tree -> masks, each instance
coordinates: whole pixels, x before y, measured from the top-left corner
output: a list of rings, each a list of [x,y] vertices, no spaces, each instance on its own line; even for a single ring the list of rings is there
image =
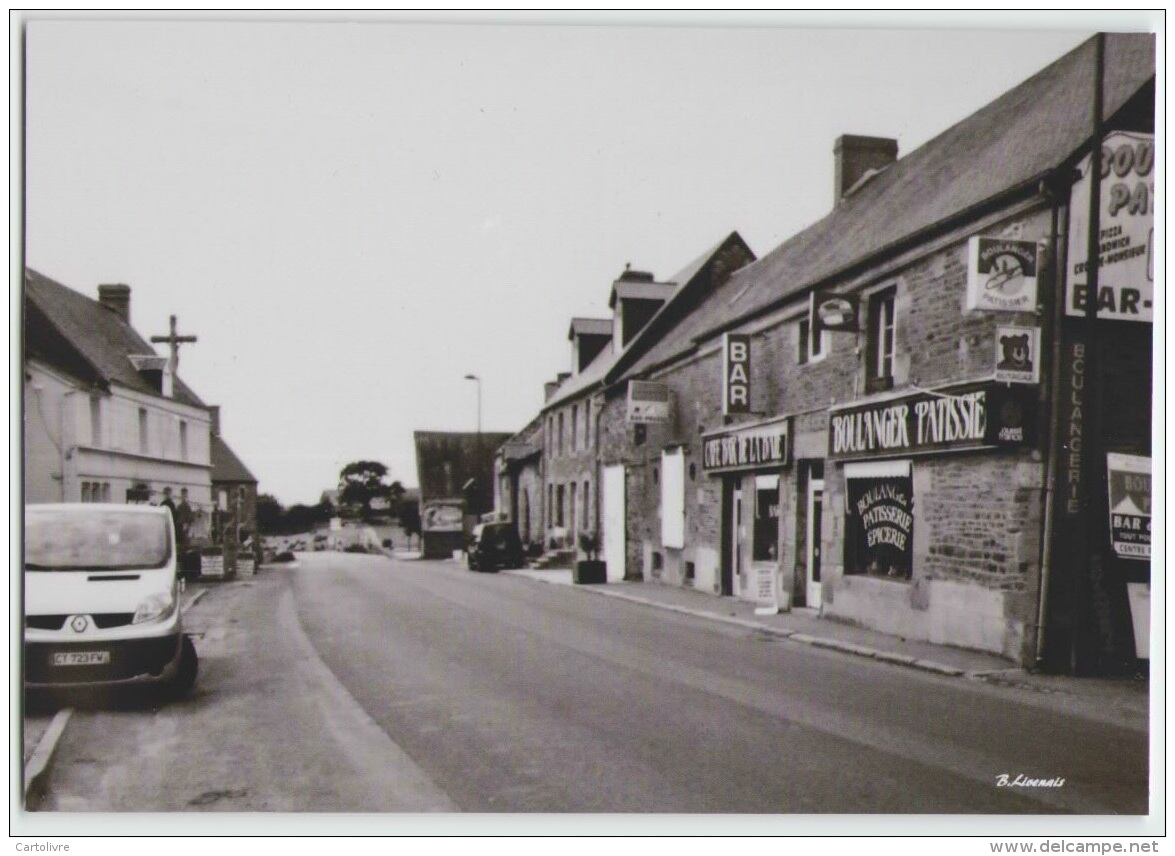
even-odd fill
[[[363,460],[347,464],[340,472],[339,487],[339,503],[360,505],[362,517],[369,517],[371,512],[370,505],[372,500],[378,497],[390,499],[389,491],[392,486],[385,482],[389,469],[380,462]]]
[[[273,496],[264,492],[257,497],[256,506],[256,518],[259,531],[264,534],[275,534],[282,528],[286,511],[279,501]]]

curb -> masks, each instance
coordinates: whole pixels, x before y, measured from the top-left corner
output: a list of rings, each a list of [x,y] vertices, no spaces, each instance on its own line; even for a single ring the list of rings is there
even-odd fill
[[[73,712],[71,708],[63,708],[57,712],[36,746],[24,771],[23,794],[23,805],[27,811],[30,795],[42,791],[55,753],[66,725]]]
[[[814,647],[827,649],[949,677],[971,677],[972,674],[963,669],[935,661],[872,648],[827,637],[815,636],[795,631],[772,627],[750,620],[719,615],[712,612],[665,604],[625,593],[586,586],[577,587],[573,588],[677,613],[714,621],[763,633]]]

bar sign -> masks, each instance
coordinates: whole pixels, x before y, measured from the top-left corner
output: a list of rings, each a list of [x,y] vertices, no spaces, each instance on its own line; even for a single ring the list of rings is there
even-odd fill
[[[750,334],[726,333],[723,339],[723,371],[724,389],[723,393],[724,415],[751,413],[750,400]]]

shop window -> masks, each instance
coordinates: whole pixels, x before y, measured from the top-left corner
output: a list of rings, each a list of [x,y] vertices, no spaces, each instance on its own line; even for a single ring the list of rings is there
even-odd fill
[[[907,580],[911,577],[913,560],[913,509],[914,503],[910,461],[845,464],[846,492],[844,558],[845,573]]]
[[[756,477],[753,530],[752,559],[757,562],[770,562],[777,560],[780,511],[779,476]]]
[[[891,287],[874,294],[869,298],[868,323],[868,336],[866,350],[866,392],[875,392],[892,389],[894,382],[896,287]]]

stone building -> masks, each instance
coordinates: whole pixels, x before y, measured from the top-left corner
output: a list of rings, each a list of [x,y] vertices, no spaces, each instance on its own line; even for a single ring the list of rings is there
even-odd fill
[[[1141,537],[1126,530],[1149,525],[1150,390],[1149,292],[1147,267],[1125,268],[1147,255],[1147,181],[1153,181],[1154,38],[1113,35],[1105,37],[1103,130],[1119,132],[1106,140],[1106,218],[1137,218],[1102,229],[1105,273],[1097,322],[1081,319],[1083,268],[1062,260],[1083,257],[1082,207],[1088,205],[1088,155],[1094,135],[1096,40],[1088,42],[901,159],[894,140],[844,135],[833,146],[833,207],[827,216],[707,292],[680,322],[610,370],[603,380],[605,448],[623,491],[626,572],[769,605],[781,603],[898,635],[999,653],[1017,662],[1086,672],[1136,655],[1125,585],[1150,581]],[[621,390],[635,381],[662,385],[676,404],[668,419],[636,435],[621,419]],[[1097,431],[1072,400],[1085,378],[1084,355],[1099,352]],[[1073,497],[1067,472],[1084,439],[1084,454],[1099,455]],[[1110,495],[1129,509],[1112,528],[1106,505],[1108,461]],[[1098,559],[1091,563],[1071,547],[1076,540]]]
[[[191,504],[206,514],[211,507],[210,416],[206,406],[131,325],[131,288],[122,284],[98,286],[99,300],[91,299],[27,267],[24,274],[24,489],[26,502],[161,502],[164,488],[170,488],[178,501],[180,490],[187,487]]]

